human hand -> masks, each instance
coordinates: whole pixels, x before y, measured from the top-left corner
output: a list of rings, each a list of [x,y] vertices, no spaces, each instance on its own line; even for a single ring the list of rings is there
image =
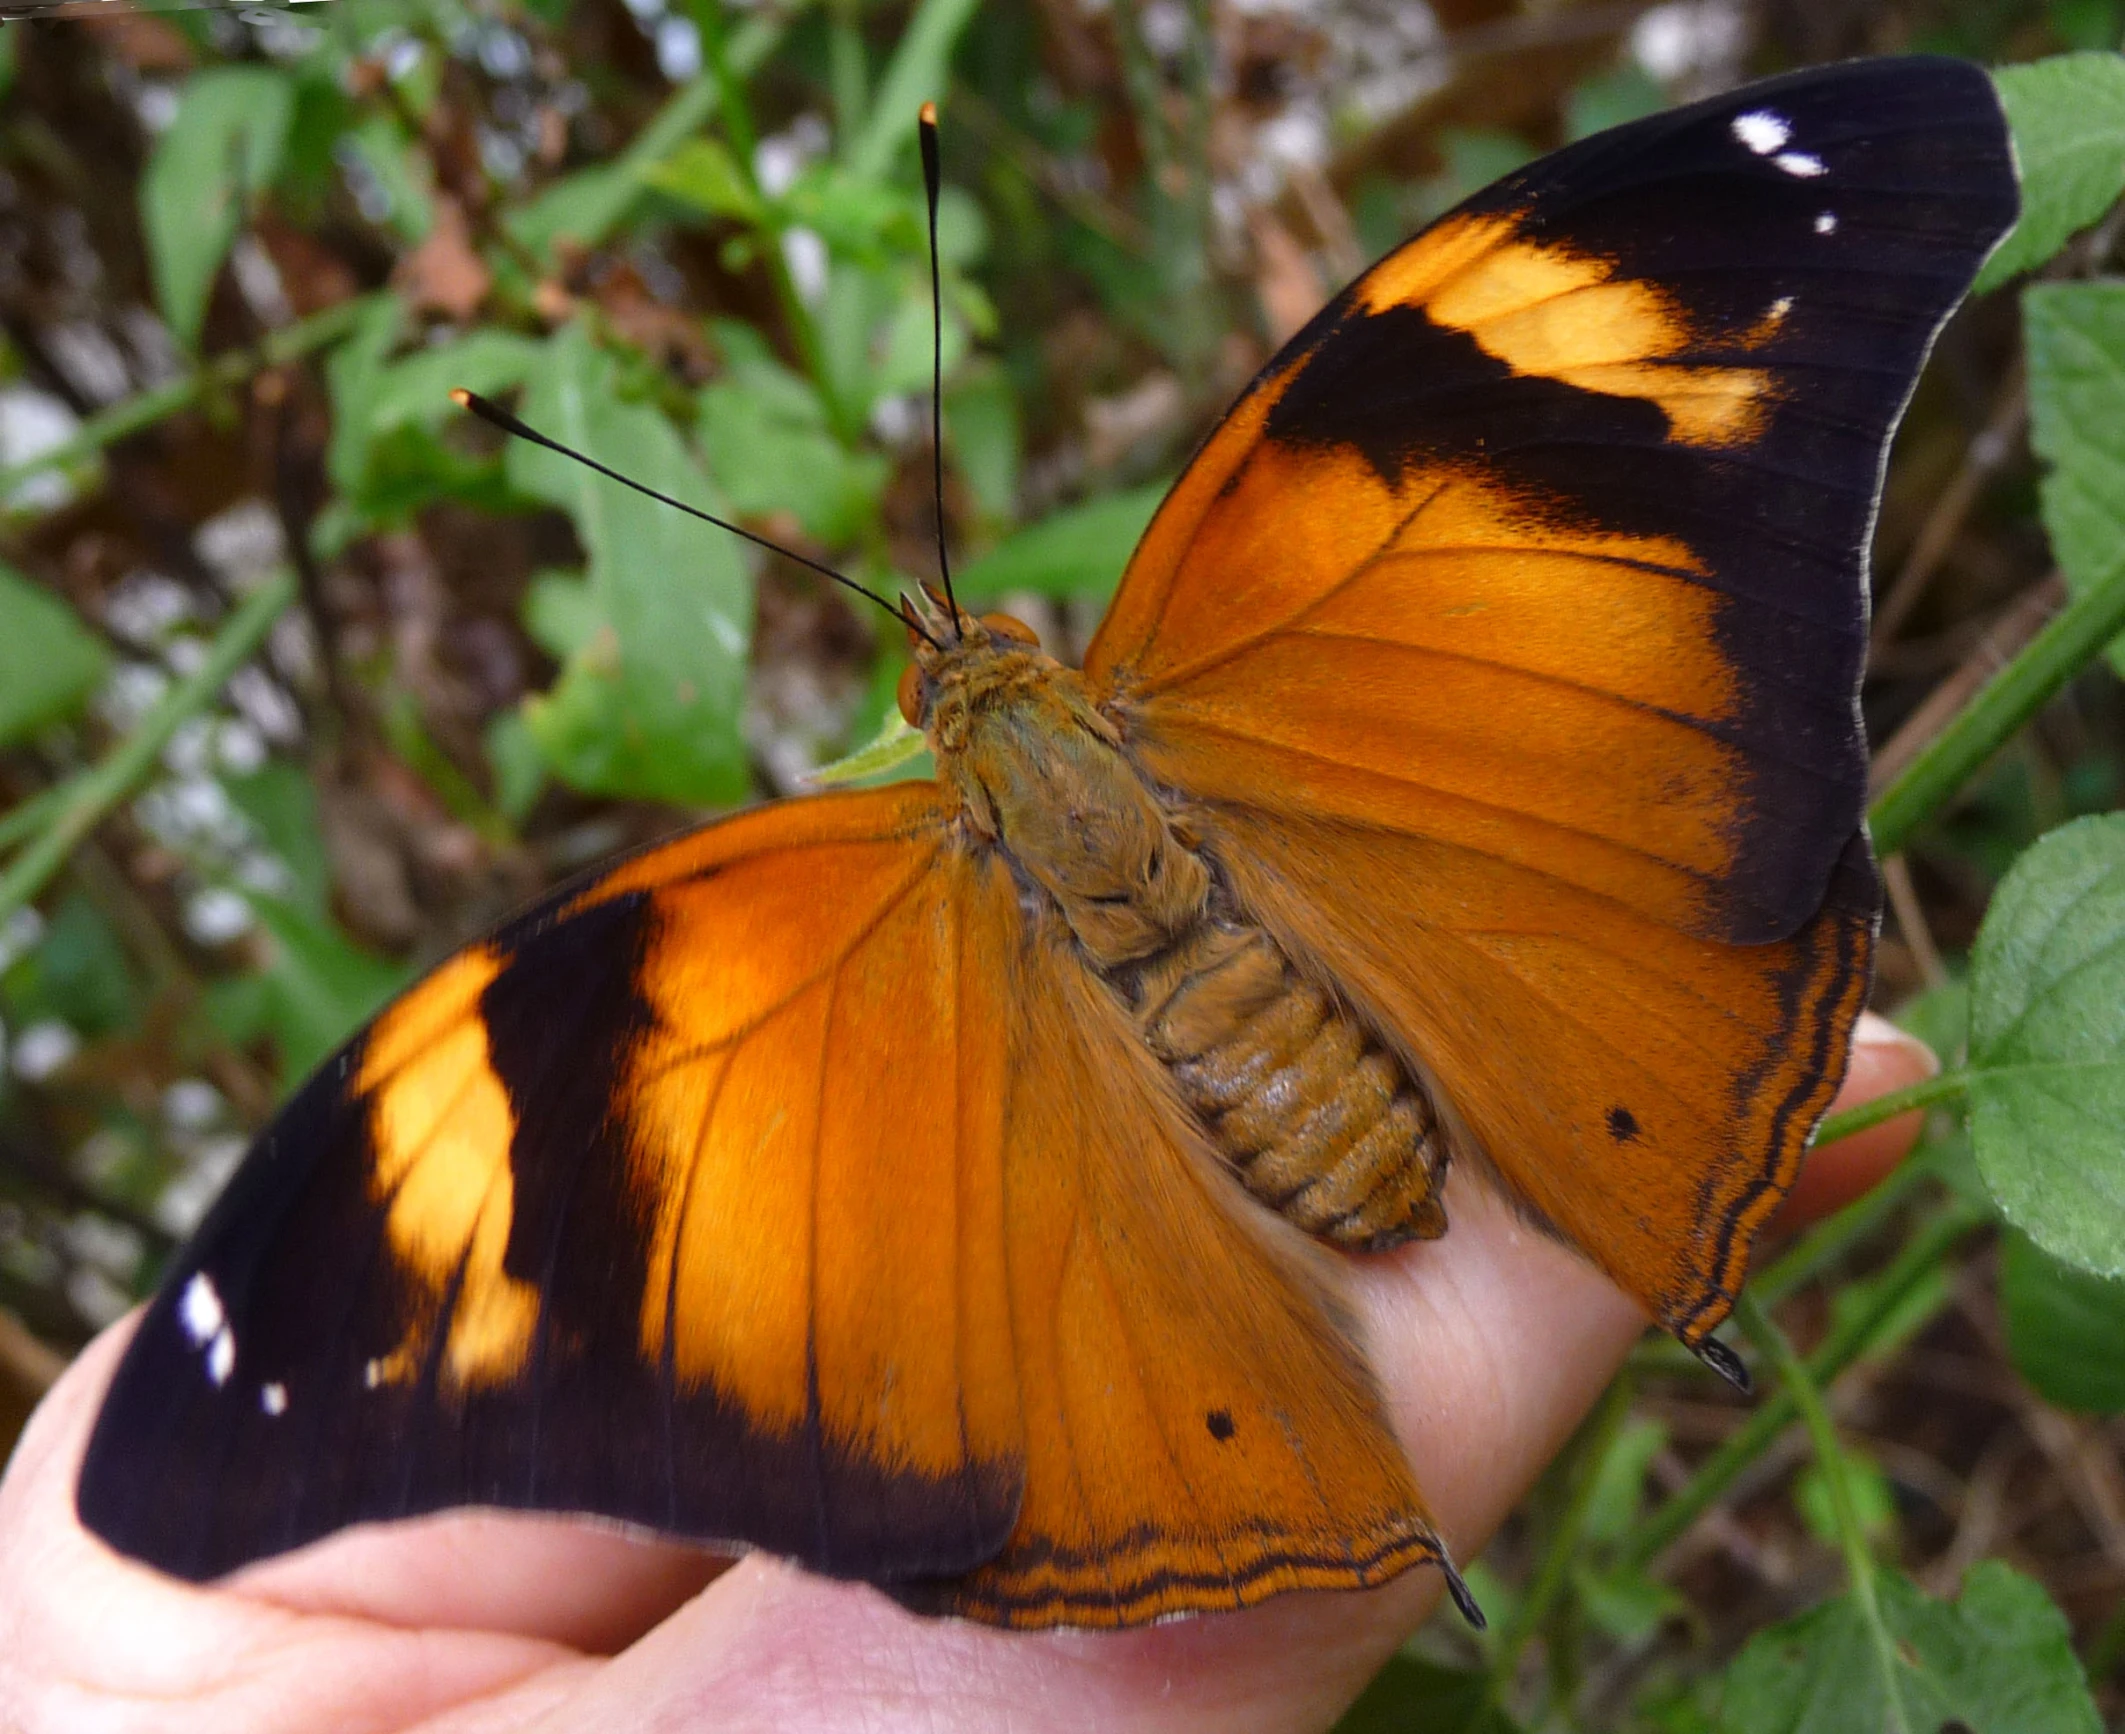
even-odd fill
[[[1440,1574],[1421,1568],[1374,1592],[1286,1595],[1254,1609],[1124,1633],[1015,1634],[910,1615],[868,1587],[826,1581],[759,1554],[728,1565],[694,1549],[532,1516],[456,1513],[340,1535],[201,1589],[117,1557],[77,1524],[73,1492],[86,1437],[133,1320],[103,1332],[47,1395],[0,1482],[0,1727],[28,1734],[280,1730],[744,1729],[1289,1729],[1326,1727],[1439,1598]],[[1588,1410],[1644,1326],[1642,1315],[1587,1263],[1517,1219],[1468,1175],[1449,1179],[1446,1239],[1354,1265],[1354,1295],[1390,1409],[1448,1545],[1463,1561],[1474,1556]],[[1861,1194],[1908,1152],[1919,1127],[1914,1113],[1813,1153],[1778,1226],[1789,1231]],[[1928,1076],[1932,1057],[1881,1020],[1864,1018],[1838,1107],[1849,1107]]]

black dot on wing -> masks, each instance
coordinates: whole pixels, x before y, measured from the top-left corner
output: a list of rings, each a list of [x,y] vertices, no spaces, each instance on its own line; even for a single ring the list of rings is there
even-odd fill
[[[1635,1140],[1639,1136],[1640,1126],[1634,1115],[1626,1108],[1619,1105],[1610,1109],[1607,1116],[1607,1127],[1612,1137],[1621,1143]]]
[[[1211,1436],[1220,1442],[1230,1441],[1236,1435],[1236,1425],[1229,1411],[1221,1408],[1209,1411],[1206,1416],[1206,1426]]]

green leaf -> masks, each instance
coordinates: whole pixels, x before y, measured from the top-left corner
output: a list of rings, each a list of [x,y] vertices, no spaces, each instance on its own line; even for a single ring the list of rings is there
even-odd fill
[[[815,769],[804,780],[819,787],[834,787],[860,783],[906,767],[928,751],[924,732],[909,725],[896,707],[873,740],[844,757]]]
[[[767,215],[766,206],[726,146],[711,137],[687,140],[671,157],[644,172],[643,179],[649,185],[709,215],[751,224],[761,223]]]
[[[1947,1069],[1957,1067],[1967,1046],[1969,1011],[1969,987],[1966,979],[1956,979],[1920,992],[1897,1009],[1892,1020],[1904,1030],[1925,1042]]]
[[[2033,285],[2023,296],[2033,446],[2050,468],[2041,485],[2042,515],[2057,559],[2071,589],[2079,596],[2095,588],[2125,565],[2125,283],[2114,281]],[[2125,643],[2111,645],[2112,664],[2125,673]]]
[[[959,379],[947,389],[945,412],[946,433],[953,464],[986,516],[1007,521],[1015,511],[1023,453],[1023,442],[1016,398],[1007,375],[999,366],[987,365],[962,369]]]
[[[2010,1230],[2003,1239],[2000,1273],[2000,1296],[2010,1351],[2017,1368],[2038,1392],[2061,1407],[2101,1415],[2125,1414],[2125,1304],[2125,1281],[2093,1275],[2052,1259],[2028,1237]]]
[[[1897,1511],[1893,1488],[1878,1463],[1871,1457],[1848,1447],[1841,1451],[1841,1471],[1846,1492],[1852,1500],[1862,1533],[1872,1542],[1886,1541],[1896,1531]],[[1837,1545],[1842,1539],[1835,1511],[1834,1497],[1820,1462],[1808,1464],[1795,1479],[1794,1502],[1810,1532],[1826,1544]]]
[[[345,61],[328,66],[315,57],[294,67],[293,106],[276,186],[281,213],[302,227],[313,230],[326,222],[326,204],[341,187],[340,143],[354,129],[356,109],[344,85]]]
[[[384,201],[383,219],[406,246],[417,246],[431,231],[434,221],[429,160],[390,117],[371,116],[345,135],[345,145],[359,158]]]
[[[1659,112],[1669,106],[1669,98],[1658,82],[1633,61],[1584,80],[1570,92],[1566,106],[1565,137],[1569,143]]]
[[[603,243],[644,198],[644,171],[669,157],[682,141],[699,132],[718,106],[718,80],[713,70],[704,72],[676,90],[654,118],[636,134],[617,160],[568,176],[504,219],[515,239],[541,253],[564,234],[589,248]],[[749,17],[731,33],[727,48],[728,68],[742,77],[757,69],[772,51],[787,23],[785,15]]]
[[[2022,184],[2022,216],[1977,276],[1972,292],[1981,293],[2050,259],[2074,233],[2099,219],[2125,188],[2125,58],[2115,53],[2077,53],[2002,69],[1993,75],[2010,125]]]
[[[224,999],[221,1008],[225,1028],[248,1013],[259,1027],[247,1033],[269,1036],[277,1049],[284,1088],[292,1087],[315,1071],[343,1042],[411,979],[412,970],[359,948],[329,920],[273,898],[254,896],[249,901],[270,942],[271,960],[257,978],[260,985],[242,999]]]
[[[2111,49],[2125,37],[2125,0],[2048,0],[2044,9],[2052,34],[2069,48],[2094,50]]]
[[[2068,1623],[2040,1586],[1994,1560],[1972,1569],[1954,1603],[1933,1600],[1896,1572],[1882,1572],[1877,1580],[1882,1612],[1901,1657],[1895,1685],[1901,1705],[1891,1706],[1862,1614],[1849,1594],[1754,1637],[1727,1673],[1721,1734],[1879,1734],[1898,1728],[1929,1734],[1960,1721],[1973,1734],[2099,1734],[2100,1724],[2072,1647]]]
[[[516,208],[503,221],[513,240],[536,255],[544,255],[562,238],[585,247],[595,246],[620,222],[645,191],[640,170],[625,160],[585,168],[552,184],[528,204]]]
[[[1877,1361],[1891,1356],[1920,1331],[1946,1306],[1953,1292],[1948,1270],[1936,1266],[1903,1286],[1895,1305],[1879,1317],[1869,1332],[1869,1357]],[[1830,1298],[1833,1328],[1849,1328],[1851,1320],[1873,1315],[1886,1272],[1879,1272],[1837,1287]]]
[[[1030,591],[1050,597],[1104,599],[1111,595],[1129,558],[1166,492],[1163,483],[1109,495],[1061,510],[1010,537],[955,576],[955,586],[963,602],[989,602],[1009,593]]]
[[[925,258],[925,208],[905,190],[862,179],[830,160],[807,165],[776,203],[776,227],[800,225],[814,230],[835,256],[874,266],[887,264],[897,257]],[[951,262],[943,247],[945,232],[940,211],[940,254],[947,266]]]
[[[883,323],[895,315],[907,299],[895,274],[836,260],[816,315],[821,383],[858,426],[867,419],[881,391],[874,355],[874,339]]]
[[[1518,1724],[1492,1702],[1490,1682],[1484,1674],[1450,1668],[1428,1660],[1397,1653],[1335,1726],[1335,1734],[1517,1734]]]
[[[5,564],[0,562],[0,747],[15,743],[74,713],[99,683],[108,660],[101,642],[83,627],[69,606]]]
[[[2125,1014],[2125,814],[2075,819],[2038,840],[2001,883],[1980,929],[1972,960],[1970,1131],[1979,1169],[2002,1213],[2054,1256],[2103,1276],[2125,1275]]]
[[[134,1025],[140,1008],[141,990],[122,945],[108,921],[88,898],[77,892],[67,895],[29,960],[29,967],[11,994],[16,1014],[23,1022],[45,1018],[60,1018],[91,1039]]]
[[[331,870],[321,830],[316,792],[309,778],[293,764],[274,759],[248,775],[225,775],[221,781],[235,805],[251,822],[275,856],[288,870],[290,886],[285,899],[305,913],[322,919],[330,902]]]
[[[1642,1505],[1645,1481],[1652,1464],[1669,1439],[1666,1425],[1649,1417],[1633,1417],[1617,1430],[1595,1472],[1595,1480],[1588,1494],[1583,1533],[1591,1541],[1619,1540],[1635,1520]]]
[[[746,682],[752,598],[750,584],[733,539],[540,447],[515,441],[506,456],[514,487],[569,511],[589,558],[587,592],[598,625],[575,643],[552,690],[526,703],[525,718],[552,773],[584,792],[694,804],[729,803],[748,792],[748,765],[738,726]],[[668,421],[653,408],[618,398],[613,365],[578,324],[554,338],[526,396],[525,419],[546,433],[675,498],[728,516]]]
[[[496,809],[513,825],[520,825],[529,815],[546,783],[546,761],[520,711],[502,711],[493,716],[483,732],[483,744],[490,769]]]
[[[567,572],[543,571],[534,575],[528,584],[520,613],[526,633],[556,661],[564,662],[587,647],[604,621],[595,592],[583,578]]]
[[[1666,1425],[1649,1417],[1632,1417],[1616,1429],[1596,1468],[1586,1499],[1581,1553],[1570,1571],[1573,1590],[1587,1618],[1611,1636],[1625,1642],[1638,1642],[1685,1605],[1675,1590],[1627,1564],[1607,1567],[1604,1556],[1632,1529],[1643,1507],[1646,1481],[1653,1462],[1669,1441]]]
[[[867,179],[882,179],[898,150],[915,145],[915,118],[922,101],[935,100],[944,105],[949,77],[949,61],[959,39],[976,12],[976,0],[923,0],[899,36],[898,44],[879,83],[863,126],[846,143],[842,158],[854,175]]]
[[[390,352],[397,340],[405,309],[395,296],[385,295],[373,302],[344,341],[335,348],[325,366],[333,417],[333,430],[326,457],[327,472],[336,489],[344,495],[358,495],[366,487],[370,462],[372,405],[388,372]]]
[[[186,349],[197,348],[214,279],[242,223],[244,203],[271,185],[278,174],[294,108],[294,85],[287,74],[256,67],[221,67],[198,73],[186,86],[176,115],[157,143],[140,184],[141,215],[159,301],[174,338]]]
[[[408,425],[437,426],[466,414],[450,399],[450,391],[460,387],[488,397],[522,383],[539,366],[544,347],[524,336],[485,327],[448,343],[423,348],[382,368],[375,380],[366,410],[372,435]]]
[[[924,297],[902,293],[881,333],[874,332],[873,353],[875,368],[872,389],[878,394],[923,393],[925,412],[935,352],[941,345],[941,366],[948,379],[972,347],[966,325],[953,306],[946,304],[940,332]]]
[[[891,469],[882,453],[848,451],[826,428],[824,411],[802,378],[776,370],[794,391],[764,384],[762,368],[735,381],[710,385],[700,393],[697,436],[712,476],[741,515],[764,515],[785,510],[795,515],[810,535],[830,545],[854,540],[872,517]]]
[[[1587,1618],[1603,1632],[1622,1643],[1636,1643],[1646,1638],[1666,1620],[1687,1610],[1687,1603],[1674,1587],[1628,1567],[1599,1572],[1581,1563],[1572,1570],[1573,1589]]]
[[[1440,130],[1439,147],[1445,166],[1417,188],[1412,203],[1418,220],[1429,221],[1478,191],[1529,162],[1538,154],[1520,135],[1504,129],[1449,126]]]
[[[398,361],[387,359],[399,331],[397,303],[388,301],[363,322],[329,366],[336,415],[327,465],[356,524],[396,523],[439,498],[457,498],[494,511],[508,508],[499,465],[447,436],[447,424],[464,416],[448,395],[457,386],[490,396],[523,381],[542,361],[544,346],[512,333],[483,328],[455,341],[419,349]]]

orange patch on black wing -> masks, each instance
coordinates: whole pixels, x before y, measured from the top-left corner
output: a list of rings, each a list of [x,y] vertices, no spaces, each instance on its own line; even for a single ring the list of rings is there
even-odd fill
[[[471,1504],[593,1514],[705,1542],[765,1547],[827,1572],[887,1582],[965,1570],[1003,1544],[1022,1482],[1000,1226],[998,947],[962,944],[971,861],[950,854],[936,787],[913,784],[759,810],[641,855],[530,912],[434,971],[294,1097],[186,1251],[128,1347],[90,1447],[77,1501],[85,1523],[127,1554],[201,1580],[352,1524]],[[797,1373],[785,1318],[750,1334],[715,1307],[751,1280],[756,1299],[798,1305]],[[750,1068],[755,1099],[742,1116],[730,1081]],[[739,1146],[768,1131],[750,1172]]]
[[[508,1093],[494,1068],[478,1000],[507,964],[491,946],[477,946],[457,955],[380,1018],[369,1034],[354,1088],[369,1102],[372,1200],[383,1212],[390,1260],[416,1299],[416,1319],[404,1345],[367,1364],[366,1382],[402,1382],[418,1377],[431,1349],[426,1337],[447,1316],[441,1362],[443,1377],[454,1388],[504,1382],[521,1375],[541,1304],[536,1286],[504,1268],[514,1217],[513,1144],[518,1126]]]
[[[1656,283],[1621,277],[1612,261],[1570,247],[1525,238],[1513,213],[1449,218],[1366,275],[1351,291],[1354,305],[1369,316],[1415,306],[1442,328],[1465,333],[1517,376],[1547,378],[1591,392],[1655,403],[1667,418],[1667,437],[1685,445],[1720,448],[1748,445],[1763,432],[1776,387],[1767,370],[1683,359],[1705,337],[1679,300]]]

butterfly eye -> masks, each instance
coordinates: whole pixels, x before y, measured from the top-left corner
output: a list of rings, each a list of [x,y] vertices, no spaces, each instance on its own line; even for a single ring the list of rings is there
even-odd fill
[[[916,664],[909,664],[900,676],[897,688],[897,702],[901,715],[911,727],[921,727],[926,713],[926,696],[923,689],[921,670]]]
[[[1023,622],[1010,615],[1001,613],[989,613],[980,617],[980,622],[988,631],[992,637],[1036,647],[1040,644],[1037,633]]]

